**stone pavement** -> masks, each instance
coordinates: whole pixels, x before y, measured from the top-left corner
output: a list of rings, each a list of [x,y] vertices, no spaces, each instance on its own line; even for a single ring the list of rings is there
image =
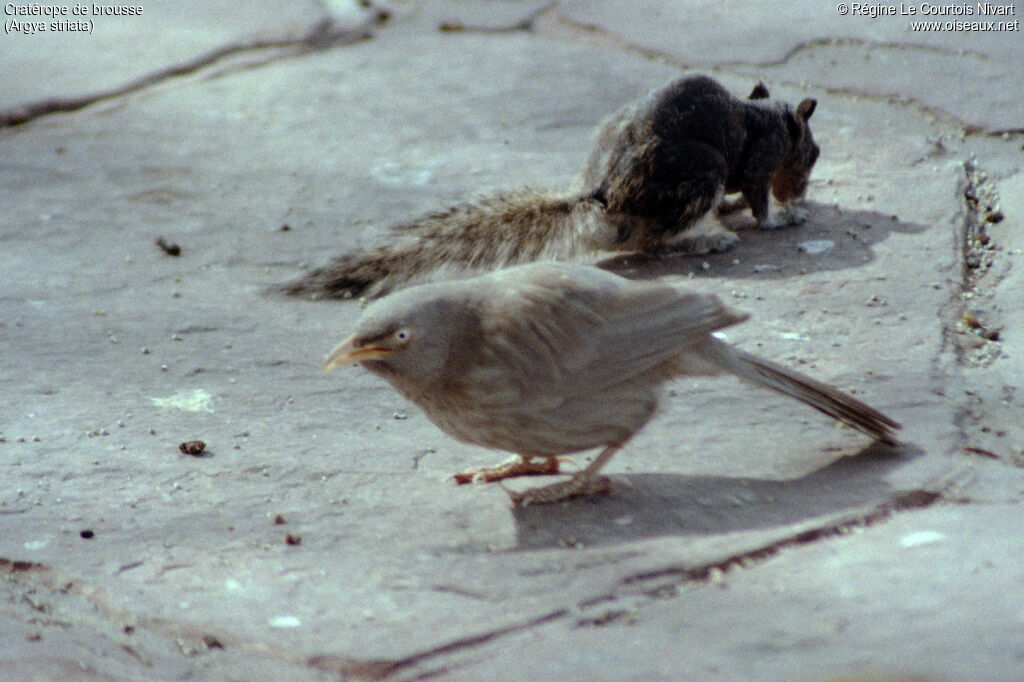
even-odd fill
[[[922,679],[1017,679],[1024,670],[1024,397],[1024,269],[1024,97],[1021,32],[910,31],[910,16],[869,16],[806,0],[768,9],[707,2],[552,2],[236,3],[144,2],[141,16],[95,16],[92,33],[5,33],[0,39],[0,121],[0,390],[0,679]],[[772,233],[743,229],[735,251],[702,258],[612,259],[604,265],[632,277],[676,277],[753,315],[728,340],[847,389],[904,423],[904,447],[884,449],[794,403],[720,379],[675,382],[660,414],[609,466],[616,488],[609,497],[515,510],[497,486],[452,486],[447,474],[505,456],[451,441],[382,382],[355,368],[325,376],[318,362],[359,316],[359,302],[308,302],[268,296],[263,290],[343,251],[375,242],[387,224],[494,188],[568,187],[585,161],[595,126],[619,105],[689,70],[708,72],[742,95],[759,79],[783,99],[819,98],[812,126],[823,152],[810,186],[807,224]],[[207,444],[203,457],[182,454],[178,444],[198,438]]]

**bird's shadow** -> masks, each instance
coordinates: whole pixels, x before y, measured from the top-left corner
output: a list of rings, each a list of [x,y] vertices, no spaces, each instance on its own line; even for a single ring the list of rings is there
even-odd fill
[[[860,267],[874,259],[874,245],[886,240],[892,233],[916,233],[925,230],[928,226],[901,221],[897,216],[864,210],[850,211],[826,204],[809,201],[802,206],[810,213],[808,219],[799,225],[770,230],[756,229],[747,210],[719,217],[720,223],[740,235],[740,243],[726,252],[694,256],[668,251],[658,255],[635,253],[611,255],[598,261],[596,265],[620,275],[635,279],[648,279],[668,275],[691,274],[695,277],[718,277],[723,275],[739,279],[770,280],[819,271],[830,271]]]
[[[886,479],[888,474],[921,456],[924,450],[910,444],[893,447],[876,442],[853,455],[841,458],[800,478],[789,480],[689,476],[673,474],[625,474],[612,476],[612,493],[553,504],[516,507],[513,513],[517,531],[517,549],[554,548],[579,545],[600,546],[664,536],[705,536],[786,525],[894,498],[897,492]]]

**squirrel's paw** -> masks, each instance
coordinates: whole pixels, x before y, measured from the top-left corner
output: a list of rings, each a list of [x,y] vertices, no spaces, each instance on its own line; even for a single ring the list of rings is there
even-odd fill
[[[770,216],[759,223],[758,227],[762,229],[771,230],[778,229],[784,227],[799,225],[809,220],[810,214],[807,209],[797,206],[787,206],[780,213]]]
[[[810,211],[807,209],[797,205],[785,206],[781,214],[782,219],[791,225],[797,225],[806,222],[810,217]]]
[[[721,230],[710,233],[686,234],[679,235],[664,244],[664,249],[673,253],[680,253],[688,255],[703,255],[708,253],[723,252],[733,248],[739,241],[739,237],[731,231]]]
[[[738,211],[749,208],[749,204],[744,196],[740,196],[735,199],[724,199],[717,206],[716,211],[719,216],[729,215]]]

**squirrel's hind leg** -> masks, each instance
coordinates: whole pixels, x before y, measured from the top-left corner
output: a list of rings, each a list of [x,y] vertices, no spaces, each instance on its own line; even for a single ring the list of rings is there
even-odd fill
[[[723,226],[711,217],[707,216],[688,229],[674,235],[664,240],[662,244],[662,250],[689,255],[700,255],[717,252],[724,252],[734,247],[739,241],[738,235]]]
[[[690,212],[684,215],[682,229],[675,231],[665,230],[661,232],[657,250],[690,255],[701,255],[709,253],[726,251],[734,247],[739,241],[739,237],[715,219],[724,197],[724,189],[720,185],[716,190],[711,201],[706,204],[702,201]],[[694,214],[701,209],[705,210],[694,218]]]

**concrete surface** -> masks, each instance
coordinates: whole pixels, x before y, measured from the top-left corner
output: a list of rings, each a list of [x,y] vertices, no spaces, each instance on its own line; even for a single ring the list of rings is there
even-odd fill
[[[1021,426],[1024,194],[1019,34],[910,33],[904,17],[839,16],[834,6],[802,1],[779,13],[726,3],[642,3],[622,14],[614,3],[394,3],[385,7],[267,3],[244,13],[230,3],[153,3],[138,17],[96,18],[93,35],[11,35],[0,38],[5,74],[0,100],[0,128],[0,335],[3,345],[0,439],[0,679],[65,679],[1015,679],[1024,668],[1023,538],[1024,430]],[[514,510],[496,486],[452,486],[448,473],[505,456],[450,441],[383,383],[357,369],[324,376],[318,362],[359,315],[359,302],[307,302],[265,296],[262,290],[340,252],[379,240],[387,223],[495,188],[568,186],[583,164],[595,126],[619,105],[687,70],[708,71],[741,94],[762,78],[778,97],[820,99],[811,126],[822,147],[804,226],[772,233],[743,229],[737,249],[707,258],[612,259],[604,265],[631,277],[679,277],[753,314],[729,340],[847,389],[904,423],[905,446],[883,449],[799,406],[726,380],[679,381],[657,418],[609,466],[616,490],[605,498]],[[178,444],[197,438],[208,444],[202,458],[181,454]],[[53,100],[76,100],[74,111],[51,113]],[[158,237],[181,246],[177,257],[155,246]]]

